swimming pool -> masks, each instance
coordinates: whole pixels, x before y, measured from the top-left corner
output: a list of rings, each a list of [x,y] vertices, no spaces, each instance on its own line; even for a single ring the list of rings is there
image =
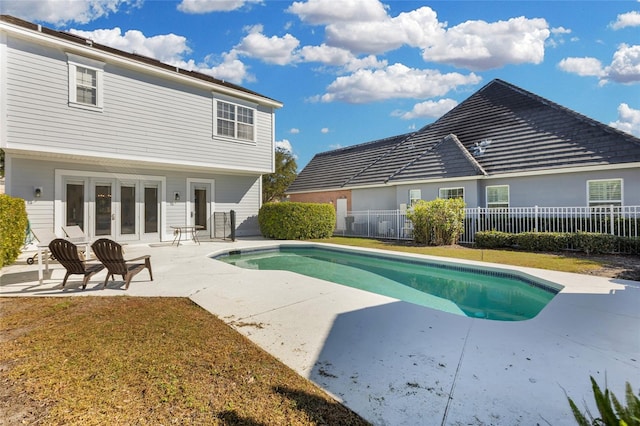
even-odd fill
[[[265,270],[285,270],[391,297],[412,303],[468,317],[506,321],[518,321],[533,318],[550,302],[561,287],[519,272],[489,268],[474,267],[451,262],[435,262],[412,257],[315,246],[293,245],[282,245],[275,248],[269,248],[229,251],[213,258],[242,268]]]

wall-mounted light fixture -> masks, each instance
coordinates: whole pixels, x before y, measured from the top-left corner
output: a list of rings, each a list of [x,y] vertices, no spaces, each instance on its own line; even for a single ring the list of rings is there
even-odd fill
[[[34,195],[36,198],[40,198],[41,197],[43,192],[43,188],[41,187],[34,187]]]
[[[175,202],[180,201],[180,193],[178,192],[174,192],[174,200]]]

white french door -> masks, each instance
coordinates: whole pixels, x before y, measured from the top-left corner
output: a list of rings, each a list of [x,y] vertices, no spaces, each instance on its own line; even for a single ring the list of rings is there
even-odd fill
[[[73,171],[60,171],[57,177],[61,191],[60,203],[56,207],[55,227],[78,225],[91,238],[109,238],[118,241],[159,240],[163,238],[162,225],[162,191],[164,180],[131,175],[130,177],[114,178],[106,175],[80,176],[81,172]]]
[[[188,179],[189,194],[188,207],[188,219],[186,223],[192,226],[198,226],[200,230],[198,231],[199,235],[204,235],[211,236],[213,232],[212,227],[213,222],[212,218],[213,210],[213,195],[214,181],[201,179]]]
[[[92,186],[93,204],[89,207],[93,207],[93,214],[90,214],[93,220],[91,220],[90,227],[93,236],[98,237],[114,239],[116,228],[116,215],[114,199],[116,185],[114,179],[92,179]]]

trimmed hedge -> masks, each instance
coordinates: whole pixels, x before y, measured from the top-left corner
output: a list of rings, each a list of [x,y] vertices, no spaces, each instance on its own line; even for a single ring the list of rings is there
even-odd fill
[[[26,232],[28,221],[26,210],[25,199],[12,197],[5,194],[0,194],[0,267],[14,263],[18,257],[25,242]]]
[[[640,251],[640,238],[620,237],[608,234],[579,232],[573,233],[529,232],[514,234],[495,231],[483,231],[475,233],[475,247],[488,249],[505,248],[514,248],[534,252],[538,251],[555,252],[570,249],[581,251],[590,254],[600,254],[621,253],[639,255]]]
[[[329,204],[292,202],[284,202],[280,203],[267,203],[262,206],[259,212],[258,219],[260,230],[263,236],[267,238],[296,240],[303,239],[310,239],[327,238],[332,237],[336,222],[336,214],[333,205]]]
[[[503,232],[493,231],[480,231],[475,234],[475,246],[479,248],[493,249],[502,248],[506,248],[511,247],[515,244],[514,240],[515,234],[511,234]]]

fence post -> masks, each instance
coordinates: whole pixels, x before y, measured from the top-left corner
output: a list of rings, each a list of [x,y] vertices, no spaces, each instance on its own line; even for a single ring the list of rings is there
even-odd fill
[[[235,242],[236,236],[236,213],[234,210],[230,210],[230,225],[231,229],[230,230],[230,234],[231,240]]]
[[[539,212],[538,207],[539,206],[535,205],[535,225],[534,232],[539,232]]]
[[[367,237],[370,237],[370,210],[367,210]]]
[[[614,235],[614,206],[612,205],[610,205],[610,234],[613,235]]]

